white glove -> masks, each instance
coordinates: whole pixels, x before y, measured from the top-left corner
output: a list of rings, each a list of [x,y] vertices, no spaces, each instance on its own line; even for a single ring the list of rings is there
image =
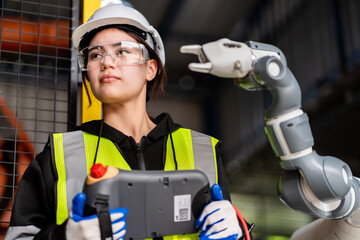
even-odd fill
[[[196,226],[200,232],[199,236],[200,240],[220,239],[223,240],[234,240],[239,238],[243,236],[242,230],[240,227],[236,212],[230,202],[226,200],[223,200],[220,186],[215,183],[211,190],[212,192],[212,197],[213,201],[207,205],[205,207],[199,218],[198,218],[196,222]]]
[[[72,211],[70,211],[69,219],[68,219],[66,227],[66,233],[67,239],[72,240],[72,239],[79,240],[100,240],[101,236],[99,224],[99,220],[96,214],[91,216],[83,217],[83,212],[85,204],[86,199],[86,195],[83,193],[79,193],[74,197],[73,202]],[[124,239],[126,231],[126,221],[125,216],[127,213],[127,209],[123,208],[116,209],[109,210],[112,225],[113,239]]]

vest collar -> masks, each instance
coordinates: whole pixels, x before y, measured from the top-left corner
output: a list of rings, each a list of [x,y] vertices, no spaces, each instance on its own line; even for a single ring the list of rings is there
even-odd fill
[[[169,135],[169,128],[172,133],[181,127],[181,125],[174,123],[171,117],[168,113],[163,113],[154,118],[150,118],[157,126],[145,137],[150,141],[154,141],[159,138]],[[107,138],[112,141],[117,143],[123,147],[130,147],[129,143],[128,136],[124,134],[120,131],[105,123],[104,123],[102,132],[101,136]],[[101,123],[101,120],[96,120],[87,122],[77,127],[77,130],[81,130],[98,136]]]

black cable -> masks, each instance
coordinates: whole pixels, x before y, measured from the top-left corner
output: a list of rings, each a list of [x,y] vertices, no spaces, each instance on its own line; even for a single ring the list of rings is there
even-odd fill
[[[168,119],[167,124],[169,133],[171,142],[171,144],[173,151],[173,155],[175,166],[175,170],[178,170],[178,166],[176,158],[175,150],[172,136],[170,126],[169,121]]]
[[[97,144],[95,155],[93,163],[93,165],[95,165],[98,151],[99,146],[102,133],[103,127],[103,120],[101,120],[101,122],[99,134]]]

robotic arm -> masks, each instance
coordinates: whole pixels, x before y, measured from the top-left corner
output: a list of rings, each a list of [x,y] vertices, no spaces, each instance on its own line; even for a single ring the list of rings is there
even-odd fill
[[[320,156],[312,149],[314,142],[307,114],[301,110],[301,92],[297,81],[287,66],[286,59],[281,50],[271,45],[251,41],[244,43],[236,42],[225,38],[202,45],[190,45],[181,47],[180,52],[194,54],[198,56],[200,63],[190,63],[189,67],[192,71],[208,73],[225,78],[233,78],[235,85],[250,91],[269,90],[272,96],[272,102],[270,106],[264,113],[266,123],[265,130],[274,152],[280,159],[281,166],[284,170],[278,184],[278,191],[281,201],[294,210],[326,220],[304,229],[308,233],[312,231],[334,232],[337,227],[323,227],[328,223],[335,224],[332,219],[341,220],[352,228],[352,235],[356,229],[360,235],[360,213],[355,212],[359,206],[359,180],[353,176],[351,170],[346,163],[337,158],[329,156]],[[323,238],[318,233],[312,238],[308,235],[305,239],[330,239],[329,237]],[[350,237],[346,233],[342,239],[346,240],[355,239]],[[338,226],[339,221],[335,221]]]

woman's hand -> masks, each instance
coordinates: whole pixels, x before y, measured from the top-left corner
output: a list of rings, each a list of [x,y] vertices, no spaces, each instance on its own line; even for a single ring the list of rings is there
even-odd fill
[[[98,216],[95,214],[90,216],[84,217],[83,215],[84,205],[85,207],[86,195],[83,193],[79,193],[74,197],[73,202],[72,211],[70,212],[70,216],[67,222],[66,229],[66,233],[67,239],[79,239],[86,240],[90,239],[94,240],[97,239],[101,239],[101,236]],[[126,231],[126,221],[125,216],[127,213],[127,209],[123,208],[109,210],[112,227],[113,239],[120,240],[124,238]]]
[[[220,239],[223,240],[234,240],[242,237],[243,233],[240,227],[237,217],[236,213],[232,205],[229,201],[223,199],[220,186],[218,184],[214,184],[211,189],[212,199],[213,201],[207,205],[205,207],[199,218],[198,218],[196,222],[196,226],[200,232],[199,236],[200,240]]]

